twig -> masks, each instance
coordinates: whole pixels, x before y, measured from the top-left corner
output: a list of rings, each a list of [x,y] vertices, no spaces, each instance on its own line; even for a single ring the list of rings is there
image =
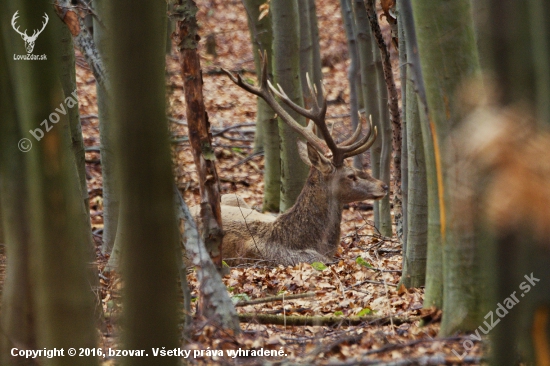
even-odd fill
[[[264,303],[277,301],[297,299],[314,297],[320,294],[316,292],[308,292],[306,293],[286,295],[273,296],[269,297],[261,298],[245,301],[240,301],[235,304],[235,307],[239,307],[244,306]]]
[[[373,316],[353,317],[331,316],[304,316],[288,315],[285,317],[279,315],[243,313],[238,315],[241,322],[256,322],[261,324],[284,325],[286,320],[286,325],[291,326],[320,326],[349,325],[359,325],[365,323],[382,325],[389,324],[390,320],[388,316]],[[406,323],[411,323],[420,320],[420,317],[394,317],[393,322],[398,325]]]
[[[386,284],[383,282],[371,280],[365,280],[358,283],[347,287],[348,290],[362,285],[366,283],[370,283],[380,285],[386,285],[396,287],[398,286],[394,284]]]

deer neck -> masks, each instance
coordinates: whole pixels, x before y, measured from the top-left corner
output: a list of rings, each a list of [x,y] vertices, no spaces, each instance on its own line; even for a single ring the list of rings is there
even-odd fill
[[[271,234],[275,240],[290,249],[314,249],[323,255],[332,256],[340,241],[340,228],[343,206],[332,193],[331,183],[316,169],[311,168],[308,178],[295,204],[286,212],[280,215],[273,223]]]

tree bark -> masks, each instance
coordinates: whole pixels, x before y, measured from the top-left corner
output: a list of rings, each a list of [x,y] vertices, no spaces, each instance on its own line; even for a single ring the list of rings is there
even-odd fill
[[[453,217],[451,194],[459,183],[451,180],[450,169],[456,167],[457,153],[449,143],[444,150],[443,145],[452,128],[457,126],[462,116],[456,103],[458,88],[465,82],[479,75],[479,63],[474,34],[470,2],[465,0],[456,1],[445,5],[436,1],[412,1],[418,40],[418,46],[426,88],[426,93],[430,114],[430,128],[435,131],[433,135],[438,179],[442,237],[445,247],[443,254],[444,281],[443,304],[442,335],[452,334],[458,331],[470,331],[476,328],[482,321],[484,314],[480,304],[480,269],[476,260],[477,252],[472,230],[464,230],[468,226],[464,221],[465,217]]]
[[[264,151],[265,160],[264,177],[264,193],[262,211],[278,212],[280,201],[281,175],[279,128],[273,111],[265,101],[261,98],[257,98],[256,135],[255,133],[254,148],[255,151]],[[265,0],[244,0],[244,4],[248,14],[248,23],[253,49],[256,73],[260,76],[261,68],[260,56],[259,51],[267,53],[267,71],[270,76],[272,73],[272,62],[273,58],[272,51],[272,30],[271,13],[260,20],[258,20],[260,13],[259,9],[260,5],[265,4]]]
[[[358,87],[357,78],[359,74],[359,69],[360,63],[357,42],[355,20],[353,16],[352,8],[350,2],[346,0],[340,0],[340,5],[345,28],[348,47],[348,51],[350,56],[350,64],[348,70],[348,80],[350,91],[350,111],[352,130],[354,130],[360,122],[359,113]],[[362,158],[362,154],[358,155],[354,156],[353,161],[354,167],[358,169],[363,169]]]
[[[70,142],[68,118],[62,113],[52,114],[63,105],[68,108],[59,80],[60,72],[58,47],[54,47],[61,37],[58,25],[45,28],[34,50],[37,54],[47,54],[48,59],[40,62],[8,62],[8,69],[13,77],[14,103],[23,131],[33,130],[41,139],[35,138],[34,147],[25,155],[26,187],[29,193],[30,227],[29,255],[31,286],[33,293],[37,348],[93,348],[97,346],[94,313],[95,304],[87,274],[89,264],[87,231],[81,219],[82,206],[80,186],[72,154],[69,148]],[[47,14],[51,22],[60,22],[51,6],[46,3],[32,3],[8,2],[6,14],[13,14],[17,8],[23,22],[29,24]],[[96,357],[86,357],[45,359],[45,365],[97,365]],[[4,40],[14,39],[6,44],[6,54],[11,55],[21,53],[21,40],[12,36],[11,30],[4,28]],[[51,128],[40,133],[37,126],[47,115]]]
[[[373,46],[373,42],[369,22],[363,0],[354,0],[352,2],[355,18],[360,65],[361,81],[361,87],[366,116],[372,116],[373,124],[378,130],[380,135],[370,149],[370,157],[372,174],[373,178],[382,179],[380,161],[382,150],[382,118],[380,106],[380,99],[378,86],[379,74],[376,63],[376,55],[380,53]],[[380,230],[382,234],[391,236],[391,219],[389,207],[389,198],[385,197],[382,201],[373,201],[375,227]],[[381,206],[385,207],[381,215]],[[389,179],[384,182],[389,185]]]
[[[183,239],[190,264],[194,265],[197,269],[197,279],[199,283],[200,298],[199,307],[201,316],[211,321],[225,330],[230,330],[235,334],[240,333],[240,327],[235,308],[219,273],[207,253],[203,242],[198,233],[197,229],[190,212],[181,195],[176,188],[176,198],[178,203],[177,210],[183,232]]]
[[[224,234],[222,224],[220,201],[220,188],[215,163],[215,157],[211,141],[210,126],[204,104],[202,89],[203,83],[198,50],[198,30],[196,18],[197,7],[193,0],[181,0],[179,4],[182,18],[176,25],[176,41],[179,49],[185,98],[187,105],[186,109],[190,142],[199,179],[201,202],[202,235],[206,248],[218,270],[222,270],[222,242]]]
[[[19,124],[15,107],[13,84],[8,71],[7,54],[2,37],[0,38],[0,119],[4,122],[0,123],[0,216],[2,216],[3,234],[0,241],[5,246],[6,262],[6,270],[2,293],[2,309],[0,321],[2,332],[0,336],[0,364],[9,365],[15,364],[10,356],[10,350],[17,344],[23,345],[28,349],[36,349],[35,320],[30,279],[30,218],[24,154],[15,147],[23,136],[20,131]],[[32,364],[28,360],[27,365]],[[2,10],[6,8],[0,6]]]
[[[299,49],[299,41],[298,4],[297,0],[286,1],[282,0],[273,0],[271,4],[273,27],[273,58],[274,84],[280,84],[292,101],[299,105],[303,105],[303,100],[299,69],[300,55],[293,51]],[[280,208],[283,212],[293,206],[302,189],[310,168],[299,158],[297,143],[297,134],[283,121],[279,119],[279,129],[281,140],[281,195]],[[284,104],[285,110],[300,124],[305,125],[305,118]]]
[[[107,17],[103,19],[111,31],[106,47],[113,52],[110,59],[113,97],[116,109],[111,110],[113,118],[118,121],[115,131],[116,160],[120,162],[117,173],[121,184],[120,196],[121,202],[120,220],[126,230],[120,238],[120,265],[124,282],[123,293],[124,325],[123,341],[125,349],[150,349],[154,347],[164,347],[170,349],[178,346],[177,262],[175,249],[179,244],[173,194],[173,180],[167,130],[165,92],[165,49],[166,5],[162,2],[132,3],[128,1],[106,3]],[[155,365],[178,365],[177,358],[161,357],[155,360]],[[132,365],[150,365],[151,361],[144,357],[131,359]],[[135,39],[140,41],[137,49]]]
[[[388,95],[387,107],[389,111],[391,126],[391,144],[393,148],[393,157],[394,195],[393,199],[394,213],[394,217],[396,225],[397,236],[401,241],[403,229],[402,219],[403,211],[401,194],[401,147],[402,143],[401,126],[401,121],[398,104],[398,96],[394,80],[393,75],[388,48],[382,36],[375,9],[373,0],[366,0],[365,2],[372,32],[379,48],[382,60],[382,65],[385,85],[387,89],[387,97]],[[390,135],[383,133],[384,142],[389,145]],[[384,166],[384,160],[380,163]]]
[[[103,185],[102,189],[103,209],[103,236],[102,253],[106,254],[110,254],[114,251],[113,259],[109,261],[109,265],[116,267],[116,259],[120,248],[115,248],[115,241],[119,222],[120,200],[120,193],[117,188],[119,184],[116,174],[118,167],[114,153],[115,147],[113,143],[114,137],[113,126],[118,122],[113,119],[113,110],[119,108],[113,102],[111,87],[107,75],[103,82],[96,80],[100,140],[100,149],[102,176]],[[112,35],[112,31],[106,27],[105,20],[109,17],[106,13],[107,0],[96,0],[93,4],[99,19],[94,17],[94,40],[105,70],[105,74],[108,74],[109,64],[110,61],[106,44]]]

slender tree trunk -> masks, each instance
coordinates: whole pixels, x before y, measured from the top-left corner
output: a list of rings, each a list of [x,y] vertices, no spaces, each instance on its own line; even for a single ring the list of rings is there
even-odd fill
[[[481,271],[476,260],[477,251],[472,231],[464,230],[464,218],[454,217],[450,208],[451,202],[451,191],[457,188],[457,183],[450,179],[449,170],[457,158],[452,146],[448,145],[445,152],[442,147],[452,128],[457,125],[461,117],[459,109],[455,104],[458,88],[470,78],[478,76],[479,64],[474,34],[470,2],[465,0],[444,4],[437,1],[412,1],[418,38],[418,46],[426,88],[426,92],[430,113],[430,128],[435,130],[434,142],[440,201],[441,231],[445,249],[443,253],[444,277],[442,335],[452,334],[458,331],[469,331],[475,329],[482,321],[483,317],[480,299],[479,287]]]
[[[378,76],[375,61],[375,54],[379,54],[378,50],[373,48],[373,44],[370,27],[363,0],[353,0],[352,4],[355,18],[357,40],[360,65],[360,76],[363,101],[366,116],[371,116],[373,123],[377,128],[380,134],[382,129],[377,82],[378,84]],[[370,149],[370,158],[373,178],[381,179],[380,170],[380,159],[382,148],[382,137],[379,136]],[[374,220],[375,226],[380,230],[382,221],[389,223],[391,229],[391,218],[387,210],[383,220],[380,216],[380,209],[381,201],[373,201],[374,213]],[[385,183],[389,184],[389,180]],[[386,200],[386,204],[390,201]]]
[[[408,74],[417,95],[418,109],[426,168],[428,212],[428,227],[427,242],[428,252],[426,268],[426,286],[424,304],[426,308],[434,306],[441,309],[443,302],[443,270],[439,200],[435,153],[433,131],[430,127],[430,123],[428,119],[428,106],[426,100],[426,94],[418,50],[412,8],[411,0],[402,0],[400,4],[400,16],[402,17],[406,40],[407,54],[407,60],[409,67]]]
[[[309,7],[308,13],[309,15],[309,21],[311,37],[312,51],[312,75],[311,73],[312,82],[317,88],[318,91],[323,90],[321,89],[323,77],[322,70],[322,63],[320,51],[320,47],[319,32],[315,0],[307,0]],[[318,102],[320,106],[323,101],[323,97],[322,93],[318,93]]]
[[[179,3],[184,21],[178,21],[176,32],[177,36],[177,43],[180,50],[180,59],[182,70],[182,77],[184,81],[184,92],[187,105],[187,116],[190,142],[193,150],[194,161],[197,168],[201,199],[201,206],[202,234],[204,242],[212,260],[218,269],[222,270],[222,247],[223,233],[220,202],[220,188],[216,170],[214,153],[211,143],[210,126],[204,104],[202,90],[203,83],[198,50],[198,30],[196,18],[197,7],[193,0],[183,0]]]
[[[15,92],[15,104],[23,132],[31,130],[41,138],[35,138],[34,145],[25,157],[27,187],[29,194],[31,226],[29,253],[30,269],[34,303],[37,348],[96,348],[96,331],[93,315],[95,306],[87,275],[88,258],[87,251],[88,237],[80,215],[82,208],[80,186],[72,154],[68,147],[70,142],[68,117],[55,111],[63,106],[69,109],[69,104],[64,96],[59,80],[60,73],[58,48],[54,46],[61,37],[58,25],[45,28],[34,50],[37,54],[47,54],[49,59],[39,62],[8,62],[8,68],[13,76],[13,85]],[[60,22],[51,6],[46,3],[16,3],[9,3],[10,15],[17,6],[22,22],[29,24],[47,13],[51,22]],[[85,357],[45,359],[45,365],[97,365],[96,357]],[[21,53],[20,39],[15,39],[4,27],[4,40],[13,39],[12,43],[6,45],[8,55]],[[49,131],[38,131],[38,125],[46,115],[52,126]]]
[[[407,159],[407,188],[403,184],[403,198],[406,190],[408,191],[406,202],[407,206],[404,212],[404,221],[406,220],[404,239],[406,244],[403,249],[403,266],[402,281],[406,287],[419,287],[425,285],[428,232],[428,209],[426,167],[421,123],[425,122],[420,119],[417,94],[415,88],[416,79],[413,67],[407,65],[414,60],[414,47],[408,37],[411,30],[406,28],[406,23],[412,19],[412,13],[410,13],[410,2],[403,0],[397,0],[400,51],[406,54],[406,60],[399,63],[407,69],[401,80],[404,87],[403,100],[403,122],[406,133],[403,140],[407,142],[407,149],[403,151],[403,164]],[[410,38],[414,41],[414,33]]]
[[[290,1],[274,0],[271,4],[273,27],[273,58],[274,82],[280,84],[291,100],[299,105],[303,105],[302,89],[300,80],[299,65],[300,61],[299,54],[293,51],[299,49],[298,18],[298,2],[294,0]],[[292,207],[301,191],[309,170],[308,166],[300,160],[297,145],[297,135],[284,121],[279,121],[279,130],[281,138],[281,193],[280,210],[284,211]],[[300,123],[305,126],[305,119],[287,106],[283,107]]]
[[[273,111],[262,98],[257,98],[256,134],[254,144],[255,151],[264,151],[265,160],[264,179],[264,194],[262,210],[265,211],[278,212],[280,200],[281,172],[279,130],[278,124]],[[263,0],[243,0],[248,14],[248,23],[252,41],[255,65],[257,75],[259,75],[261,70],[259,51],[267,53],[268,70],[268,74],[272,75],[272,30],[271,15],[266,16],[260,20],[258,20],[260,14],[259,6],[266,2]]]
[[[359,115],[359,111],[358,88],[357,77],[359,74],[359,68],[360,64],[355,27],[355,20],[350,2],[346,0],[340,0],[340,5],[346,33],[348,47],[348,51],[350,56],[350,65],[348,69],[348,81],[350,89],[350,109],[352,130],[354,130],[360,122]],[[353,157],[354,166],[359,169],[362,169],[362,154]]]
[[[161,2],[132,3],[128,1],[109,2],[106,8],[108,16],[104,20],[112,29],[107,46],[112,52],[110,60],[114,102],[117,106],[112,115],[119,123],[115,129],[115,153],[120,163],[117,174],[120,178],[122,207],[120,213],[121,222],[132,224],[120,239],[121,253],[120,259],[124,284],[123,292],[124,326],[123,340],[125,349],[151,349],[155,347],[170,349],[178,346],[177,297],[177,263],[175,252],[178,241],[173,192],[173,181],[167,131],[164,76],[165,62],[165,49],[166,5]],[[178,365],[178,359],[171,357],[160,357],[155,360],[155,365]],[[145,357],[134,358],[130,359],[132,365],[150,365],[151,361]],[[139,50],[135,45],[135,39],[139,39]]]
[[[402,135],[401,156],[401,191],[402,195],[403,221],[403,230],[402,239],[403,253],[406,253],[407,247],[408,225],[408,197],[409,193],[408,152],[408,132],[407,105],[408,98],[406,93],[407,83],[409,82],[408,77],[407,53],[405,41],[405,35],[402,18],[400,14],[399,1],[395,5],[395,9],[397,13],[397,27],[398,41],[399,63],[401,90],[401,131]],[[413,93],[412,97],[416,99],[416,97]]]
[[[14,90],[8,69],[6,54],[2,37],[0,37],[0,117],[0,177],[0,214],[4,230],[0,242],[5,244],[7,261],[5,277],[3,285],[0,324],[2,331],[0,335],[0,364],[5,365],[16,364],[11,356],[10,351],[15,345],[23,345],[28,349],[36,349],[35,321],[30,280],[30,215],[28,209],[28,192],[26,187],[25,156],[16,146],[23,137],[20,129],[14,102]],[[30,360],[24,364],[32,364]],[[2,10],[6,8],[0,6]]]
[[[112,98],[108,76],[105,83],[96,82],[100,137],[100,148],[103,188],[102,186],[103,210],[103,219],[104,223],[102,252],[105,254],[113,251],[117,234],[118,222],[120,206],[120,197],[117,187],[119,186],[118,179],[116,175],[117,168],[117,164],[114,157],[113,132],[113,125],[117,122],[112,119],[112,110],[119,108],[112,105]],[[94,18],[94,40],[98,50],[104,66],[109,74],[109,56],[106,47],[106,43],[112,35],[112,31],[103,19],[108,17],[105,11],[108,1],[104,0],[96,0],[93,4],[99,19]],[[116,261],[112,260],[109,265],[116,265]],[[113,256],[116,258],[118,253]]]
[[[313,60],[312,53],[312,46],[311,31],[309,11],[309,1],[298,1],[299,24],[300,46],[300,77],[304,102],[304,107],[309,108],[312,104],[312,100],[310,100],[311,96],[309,92],[306,78],[306,74],[309,75],[310,81],[313,76],[312,71],[312,64]]]
[[[380,180],[384,181],[391,188],[391,175],[392,133],[389,115],[386,86],[383,71],[381,56],[373,36],[371,39],[374,56],[376,83],[378,99],[377,98],[380,120],[379,137],[381,145],[379,162],[380,170]],[[380,220],[379,229],[382,235],[389,237],[393,236],[393,231],[391,213],[390,192],[378,202],[379,206],[379,216]]]
[[[390,116],[383,119],[385,125],[382,132],[383,142],[381,168],[387,167],[389,172],[391,166],[390,157],[385,157],[389,150],[390,156],[393,146],[393,180],[394,184],[393,191],[393,198],[394,214],[397,236],[401,241],[403,231],[401,187],[401,147],[402,143],[401,120],[398,104],[398,95],[393,77],[393,73],[388,48],[383,38],[376,13],[373,0],[366,0],[367,12],[373,36],[380,51],[381,65],[383,75],[383,79],[387,92],[387,103],[385,111]],[[380,95],[383,95],[381,87],[379,82]],[[389,195],[384,198],[389,199]]]
[[[220,275],[216,269],[207,253],[203,242],[199,235],[189,209],[178,191],[177,193],[178,211],[178,216],[180,220],[180,225],[183,226],[183,234],[182,238],[186,248],[187,256],[189,260],[197,269],[197,278],[199,282],[200,300],[201,315],[218,325],[223,329],[229,329],[235,334],[240,333],[240,326],[236,311]]]
[[[409,184],[408,205],[407,246],[404,252],[403,281],[406,287],[420,287],[425,285],[427,254],[428,228],[428,204],[427,195],[426,164],[422,139],[421,121],[418,109],[418,103],[412,81],[407,81],[406,91],[407,105],[407,125],[408,155],[408,178]]]

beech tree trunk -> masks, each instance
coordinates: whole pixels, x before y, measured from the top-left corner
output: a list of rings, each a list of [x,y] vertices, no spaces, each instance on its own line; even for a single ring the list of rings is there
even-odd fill
[[[30,229],[29,262],[37,348],[97,348],[94,315],[95,302],[87,274],[89,262],[87,229],[81,219],[82,205],[80,185],[70,146],[69,121],[65,114],[55,112],[63,105],[69,109],[73,102],[69,103],[65,97],[60,83],[59,48],[54,45],[61,39],[60,26],[49,26],[44,29],[34,51],[38,54],[47,54],[49,59],[39,62],[8,61],[8,69],[13,78],[14,103],[22,132],[33,130],[41,139],[34,138],[32,149],[25,154],[26,184],[29,194]],[[13,14],[18,8],[21,21],[29,24],[47,14],[51,22],[60,22],[50,3],[9,2],[3,5],[2,14]],[[45,359],[44,365],[97,365],[97,357],[84,357]],[[3,28],[3,38],[6,42],[6,53],[11,56],[22,52],[21,40],[13,36],[11,29]],[[44,121],[44,116],[48,116],[51,129],[38,132],[40,121]]]
[[[297,0],[272,0],[271,5],[273,28],[273,59],[274,84],[280,84],[291,100],[299,105],[303,105],[303,98],[300,77],[300,54],[294,51],[299,49],[299,25],[298,4]],[[280,120],[279,129],[281,140],[281,195],[280,208],[282,212],[293,206],[306,181],[309,168],[299,157],[297,145],[297,135],[287,124]],[[300,124],[305,125],[305,118],[284,104],[285,110]]]
[[[120,221],[126,230],[120,238],[120,265],[124,282],[123,293],[124,325],[122,338],[125,349],[151,349],[155,347],[173,348],[178,346],[177,258],[179,242],[173,195],[173,180],[167,130],[165,92],[165,49],[166,5],[162,2],[145,2],[117,1],[106,4],[107,16],[104,20],[111,31],[106,47],[113,52],[110,59],[113,97],[117,108],[112,110],[112,117],[118,121],[115,131],[116,158],[120,163],[117,174],[121,184],[121,202]],[[155,360],[155,365],[177,365],[179,361],[173,357],[160,357]],[[132,357],[131,365],[150,365],[151,361],[146,357]],[[139,39],[139,50],[135,44],[135,39]],[[131,359],[125,359],[128,365]]]
[[[475,245],[473,230],[468,230],[468,224],[464,217],[453,217],[451,194],[457,187],[458,182],[453,181],[449,173],[451,168],[456,169],[456,152],[450,144],[443,145],[452,128],[457,126],[462,116],[456,103],[459,86],[470,79],[479,76],[480,69],[474,34],[470,0],[459,0],[444,4],[438,1],[424,0],[412,0],[418,40],[418,46],[425,83],[430,115],[430,128],[435,131],[434,144],[438,177],[442,239],[444,243],[443,262],[444,273],[443,312],[441,335],[448,335],[460,331],[472,331],[482,322],[484,314],[481,306],[480,269],[478,259],[478,249]]]
[[[354,0],[352,2],[355,18],[360,65],[361,81],[361,87],[366,116],[372,116],[373,126],[377,127],[379,133],[378,137],[370,149],[370,156],[372,175],[375,178],[383,180],[389,187],[389,167],[384,172],[385,180],[381,173],[381,159],[383,140],[383,122],[384,116],[381,111],[386,110],[384,101],[381,101],[380,91],[385,89],[379,89],[379,80],[384,76],[380,74],[379,63],[379,52],[373,42],[371,29],[363,0]],[[387,196],[381,200],[373,202],[374,212],[374,221],[375,225],[380,231],[382,235],[391,236],[391,214],[389,204],[389,197]]]
[[[14,344],[20,344],[29,349],[36,349],[35,316],[33,307],[30,271],[30,218],[28,196],[26,181],[25,156],[16,146],[23,136],[19,128],[20,123],[15,106],[13,81],[8,70],[7,53],[3,43],[4,38],[0,37],[0,119],[4,122],[0,123],[0,214],[4,231],[0,243],[5,244],[6,270],[2,293],[2,310],[0,320],[0,326],[3,331],[0,334],[0,364],[5,365],[15,365],[11,356],[10,351]],[[5,10],[6,6],[0,6],[0,9]]]
[[[264,193],[262,211],[278,212],[280,201],[281,173],[279,130],[277,120],[273,111],[263,99],[258,97],[257,102],[256,131],[254,143],[254,151],[264,151],[265,160],[264,177]],[[256,73],[260,76],[261,68],[259,51],[267,53],[267,62],[268,74],[272,76],[272,30],[271,13],[260,20],[258,20],[260,13],[259,6],[266,2],[263,0],[244,0],[244,4],[248,14],[248,23],[253,49]]]
[[[116,175],[117,165],[114,154],[114,146],[113,142],[114,138],[113,126],[118,122],[113,119],[113,114],[112,110],[119,108],[113,105],[112,93],[108,76],[104,82],[100,82],[96,80],[96,85],[98,109],[100,137],[100,149],[102,176],[103,185],[102,189],[103,209],[103,237],[102,254],[111,253],[116,250],[109,263],[110,266],[116,266],[116,259],[118,255],[119,248],[114,248],[116,239],[119,220],[119,214],[121,202],[118,190],[119,183]],[[110,75],[109,68],[109,56],[106,47],[108,40],[112,35],[112,30],[108,28],[103,19],[109,18],[105,8],[108,4],[108,0],[97,0],[93,2],[94,9],[100,19],[93,18],[94,28],[94,40],[101,59],[106,70]]]
[[[190,142],[192,147],[194,160],[199,178],[201,202],[202,237],[212,260],[218,269],[222,270],[222,247],[223,233],[220,202],[220,188],[215,163],[215,157],[211,142],[210,126],[204,104],[202,90],[203,85],[199,54],[197,49],[198,29],[196,18],[197,7],[193,0],[181,0],[179,3],[184,20],[178,21],[176,28],[177,45],[180,51],[180,59],[184,84],[184,94],[187,105],[186,109]]]
[[[401,119],[398,104],[398,96],[394,80],[388,47],[383,39],[375,9],[373,0],[365,0],[372,33],[380,51],[382,68],[384,77],[384,84],[387,90],[387,108],[390,118],[388,122],[385,118],[384,120],[387,125],[387,131],[383,131],[382,135],[384,144],[389,148],[391,139],[391,145],[393,148],[393,194],[394,218],[396,226],[397,236],[401,241],[403,229],[402,218],[403,213],[401,193],[401,147],[402,143],[401,128]],[[386,162],[386,159],[383,148],[381,166],[386,166],[389,168],[390,164]]]
[[[350,110],[352,130],[354,130],[360,122],[359,115],[358,85],[357,80],[359,73],[360,62],[359,58],[354,16],[350,2],[346,0],[340,0],[340,5],[345,28],[349,55],[350,55],[350,64],[348,70],[348,80],[350,91]],[[362,153],[353,157],[354,166],[358,169],[362,169]]]

